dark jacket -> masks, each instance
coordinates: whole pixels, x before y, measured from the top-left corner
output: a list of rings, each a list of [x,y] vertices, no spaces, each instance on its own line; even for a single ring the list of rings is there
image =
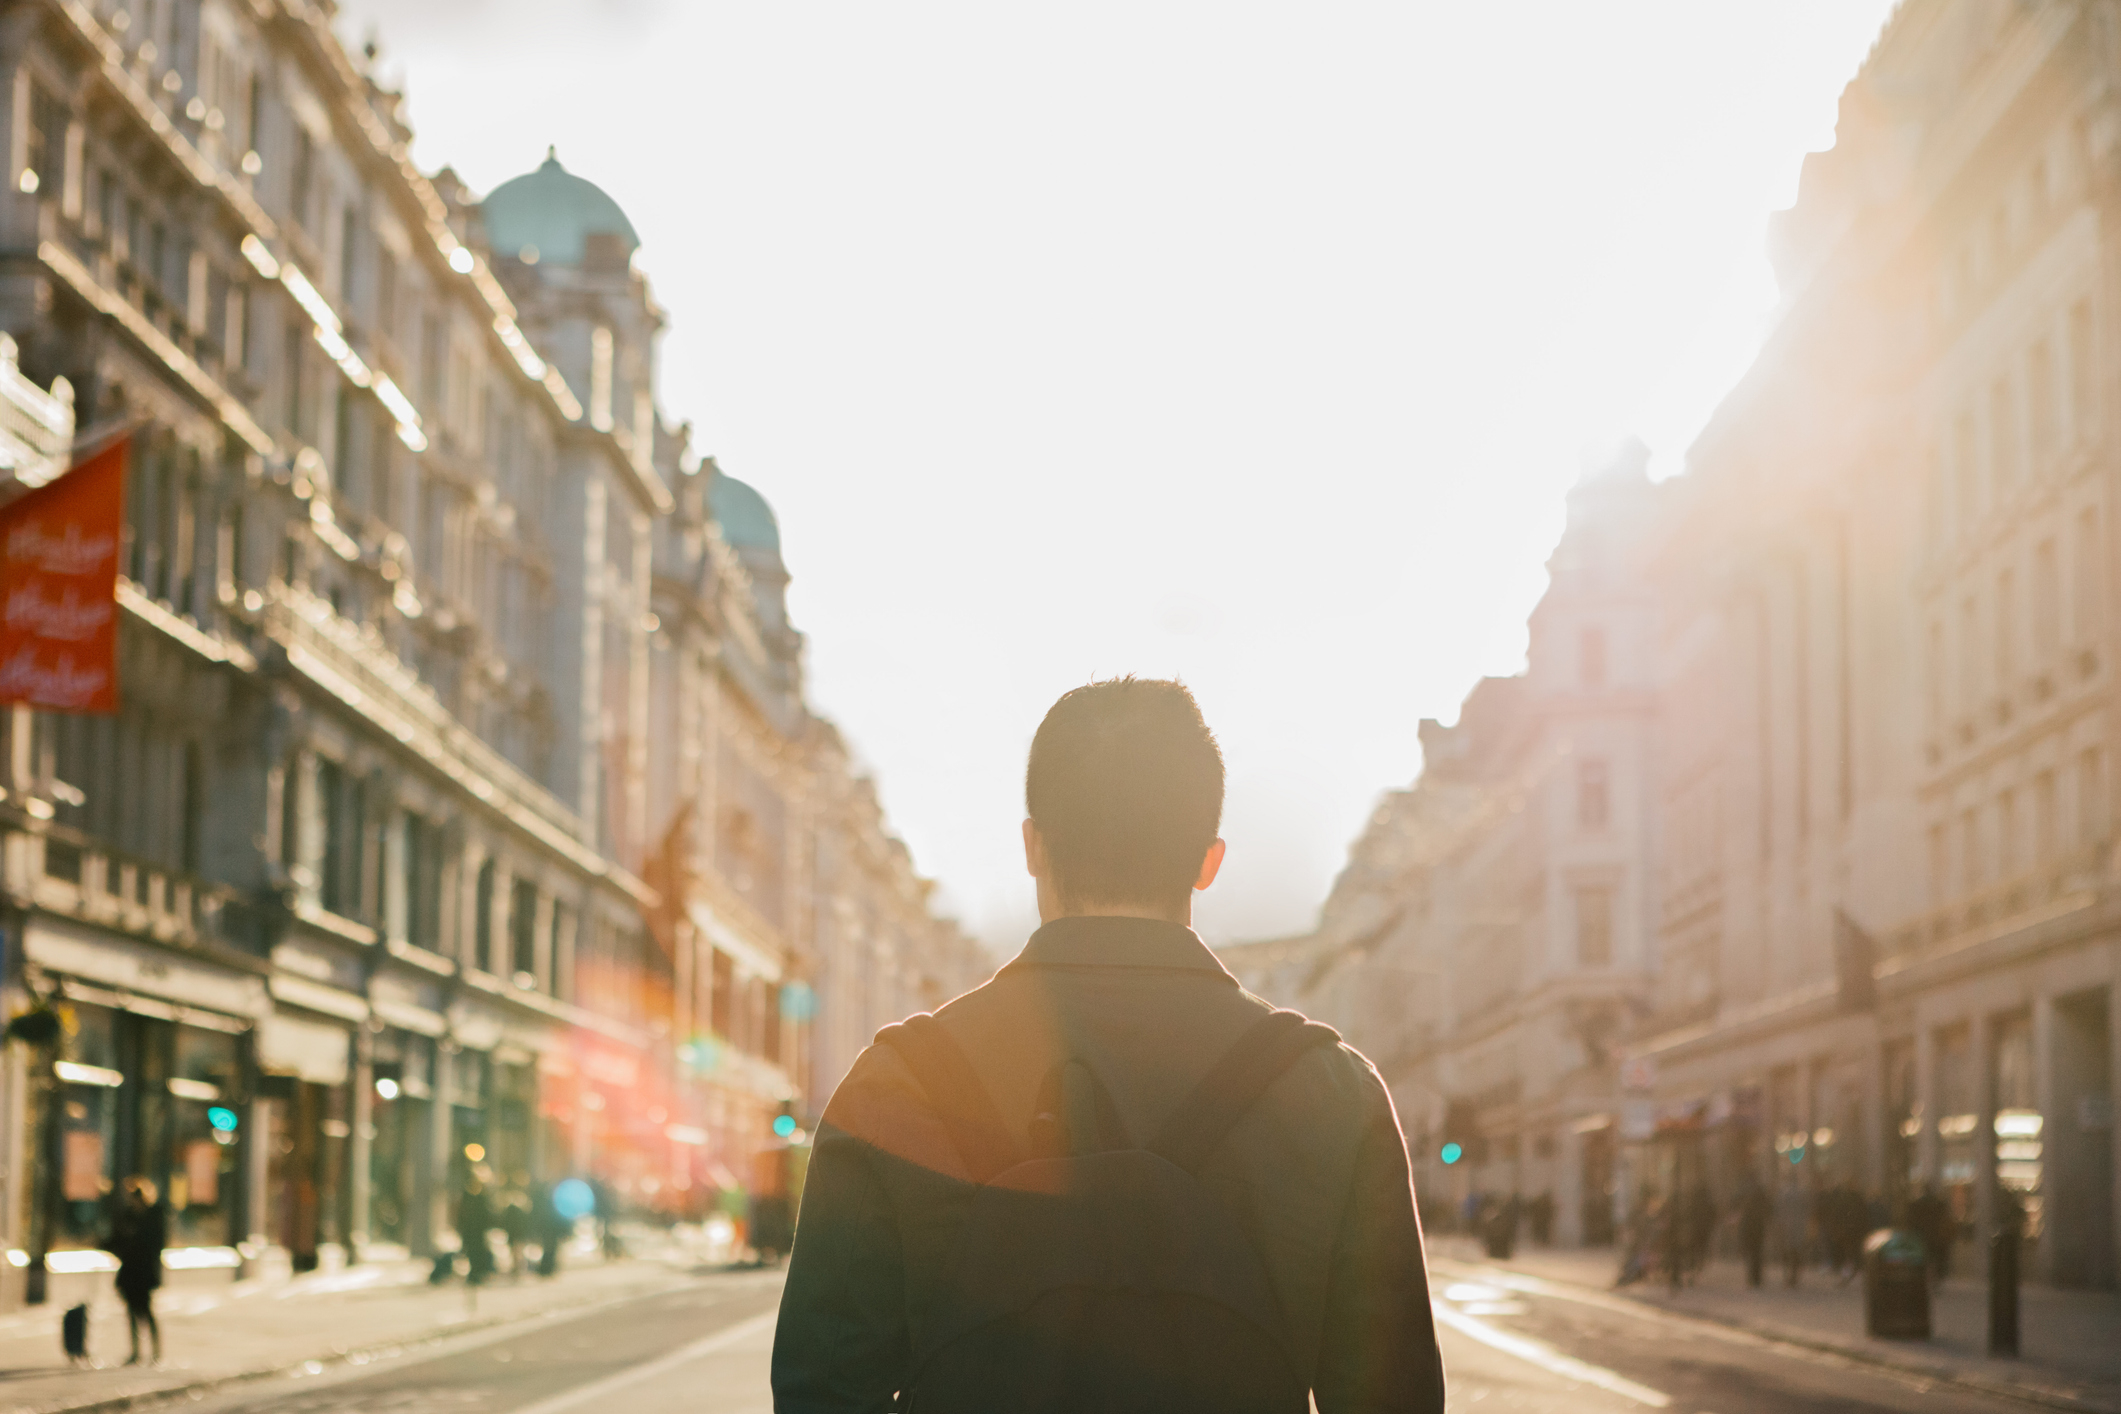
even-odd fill
[[[119,1208],[113,1219],[111,1233],[106,1248],[119,1262],[114,1284],[121,1293],[136,1300],[158,1288],[163,1282],[162,1255],[167,1240],[164,1215],[158,1206],[135,1208],[129,1202]]]
[[[1445,1395],[1405,1144],[1386,1088],[1362,1056],[1343,1046],[1311,1050],[1274,1084],[1200,1171],[1203,1183],[1228,1206],[1265,1261],[1323,1414],[1442,1411]],[[876,1045],[863,1052],[829,1103],[816,1137],[774,1346],[773,1385],[779,1414],[872,1414],[889,1409],[909,1370],[909,1310],[936,1299],[954,1234],[974,1191],[945,1127],[894,1048]],[[1026,1143],[1039,1085],[1056,1060],[1082,1058],[1104,1083],[1129,1135],[1151,1135],[1213,1063],[1270,1007],[1245,992],[1189,929],[1145,919],[1071,918],[1046,925],[991,982],[943,1008],[937,1016],[974,1064],[1003,1117]]]

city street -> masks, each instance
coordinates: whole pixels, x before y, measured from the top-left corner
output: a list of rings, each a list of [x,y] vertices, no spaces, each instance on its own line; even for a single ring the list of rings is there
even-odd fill
[[[1537,1282],[1505,1285],[1438,1274],[1433,1284],[1454,1413],[1671,1410],[1675,1414],[1785,1414],[1797,1410],[1885,1410],[1947,1414],[2028,1409],[2024,1401],[1945,1386],[1918,1373],[1896,1371],[1655,1310],[1624,1299]],[[757,1414],[772,1408],[767,1375],[779,1281],[765,1275],[716,1274],[667,1290],[573,1314],[561,1313],[395,1354],[373,1354],[236,1387],[189,1407],[215,1413],[336,1414],[341,1411],[455,1411],[461,1414],[547,1414],[622,1407],[635,1414]]]

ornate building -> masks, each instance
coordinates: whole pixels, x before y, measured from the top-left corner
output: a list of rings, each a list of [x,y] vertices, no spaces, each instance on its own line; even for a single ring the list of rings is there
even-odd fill
[[[1656,679],[1653,599],[1636,566],[1658,502],[1639,445],[1570,492],[1568,526],[1549,564],[1552,585],[1532,614],[1526,672],[1482,681],[1467,698],[1456,726],[1423,722],[1424,772],[1411,789],[1389,793],[1351,855],[1312,937],[1229,949],[1223,954],[1250,984],[1320,1014],[1372,1057],[1393,1089],[1427,1197],[1477,1190],[1553,1197],[1562,1241],[1600,1240],[1609,1233],[1616,1189],[1616,1050],[1650,991],[1658,902],[1654,798]],[[1463,1153],[1444,1161],[1446,1139]]]
[[[504,1185],[591,1174],[633,1206],[682,1213],[753,1182],[772,1117],[811,1105],[815,1019],[881,1010],[978,980],[979,953],[925,908],[925,890],[848,773],[836,736],[806,709],[772,516],[758,497],[698,459],[652,398],[658,309],[623,211],[553,159],[484,199],[411,164],[402,102],[340,47],[324,9],[287,0],[66,4],[0,4],[0,64],[10,83],[0,227],[0,324],[17,342],[24,379],[0,369],[5,455],[50,439],[68,393],[83,429],[136,422],[120,592],[122,712],[101,718],[12,711],[0,784],[7,1011],[52,1000],[67,1023],[57,1048],[7,1045],[0,1072],[0,1242],[63,1271],[93,1271],[104,1194],[127,1173],[156,1178],[191,1266],[312,1262],[452,1244],[452,1196],[476,1175]],[[22,1298],[27,1260],[0,1265],[0,1304]],[[849,963],[852,929],[876,966]]]
[[[1698,1147],[1713,1174],[1769,1164],[1805,1183],[1847,1180],[1895,1198],[1933,1184],[1952,1202],[1977,1265],[2006,1187],[2030,1210],[2031,1270],[2063,1284],[2112,1285],[2117,1267],[2115,1086],[2121,1079],[2113,823],[2115,430],[2114,279],[2121,270],[2121,14],[2104,2],[2025,6],[1934,0],[1900,6],[1843,98],[1835,147],[1807,158],[1796,207],[1778,217],[1770,241],[1787,307],[1766,348],[1695,445],[1658,561],[1669,674],[1663,802],[1669,841],[1659,1008],[1639,1029],[1636,1072],[1671,1152]]]
[[[1910,0],[1897,9],[1843,99],[1835,147],[1806,158],[1797,201],[1769,233],[1785,306],[1761,353],[1692,447],[1687,474],[1661,486],[1605,590],[1557,579],[1539,614],[1586,625],[1610,620],[1611,687],[1595,708],[1545,701],[1538,616],[1527,677],[1477,688],[1457,729],[1425,729],[1426,773],[1365,838],[1314,939],[1302,996],[1362,998],[1349,1029],[1384,1058],[1409,1056],[1401,1101],[1412,1132],[1456,1100],[1492,1155],[1477,1181],[1495,1187],[1493,1135],[1543,1130],[1565,1162],[1572,1149],[1618,1163],[1615,1190],[1708,1182],[1727,1197],[1748,1172],[1772,1184],[1854,1185],[1896,1204],[1927,1185],[1949,1200],[1975,1267],[2008,1204],[2026,1212],[2030,1271],[2059,1285],[2112,1286],[2121,1267],[2121,1140],[2112,1112],[2121,1077],[2121,854],[2116,853],[2116,513],[2121,254],[2121,8],[2108,0]],[[1428,919],[1479,871],[1478,907],[1432,945],[1404,921],[1380,943],[1413,957],[1409,980],[1378,970],[1351,918],[1389,911]],[[1539,781],[1607,760],[1602,810],[1578,774],[1579,824],[1604,811],[1615,824],[1612,847],[1565,839]],[[1476,765],[1469,845],[1439,848],[1417,800]],[[1553,968],[1561,907],[1574,897],[1577,976]],[[1585,929],[1585,889],[1614,902],[1611,931]],[[1495,1050],[1453,1049],[1491,1014]],[[1531,747],[1568,738],[1575,767]],[[1598,984],[1583,980],[1590,955],[1611,958]]]

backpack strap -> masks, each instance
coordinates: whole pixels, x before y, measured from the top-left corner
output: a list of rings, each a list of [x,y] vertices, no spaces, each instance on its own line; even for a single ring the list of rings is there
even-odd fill
[[[1210,1069],[1168,1119],[1150,1148],[1182,1169],[1195,1173],[1237,1122],[1297,1059],[1314,1047],[1340,1042],[1338,1032],[1293,1010],[1275,1010],[1252,1025]]]
[[[966,1055],[935,1016],[922,1012],[878,1032],[876,1043],[891,1046],[913,1072],[975,1181],[983,1184],[997,1174],[1021,1161],[1020,1149]]]

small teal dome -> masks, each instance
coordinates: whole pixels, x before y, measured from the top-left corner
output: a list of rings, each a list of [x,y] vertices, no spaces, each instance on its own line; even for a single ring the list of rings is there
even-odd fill
[[[536,171],[504,182],[487,196],[481,206],[489,245],[496,255],[578,266],[584,258],[586,238],[593,234],[618,235],[629,258],[641,243],[621,207],[597,185],[566,171],[550,148],[547,159]]]
[[[780,553],[780,540],[776,516],[764,497],[753,487],[716,469],[710,482],[709,493],[711,509],[725,540],[735,549],[758,548]]]

